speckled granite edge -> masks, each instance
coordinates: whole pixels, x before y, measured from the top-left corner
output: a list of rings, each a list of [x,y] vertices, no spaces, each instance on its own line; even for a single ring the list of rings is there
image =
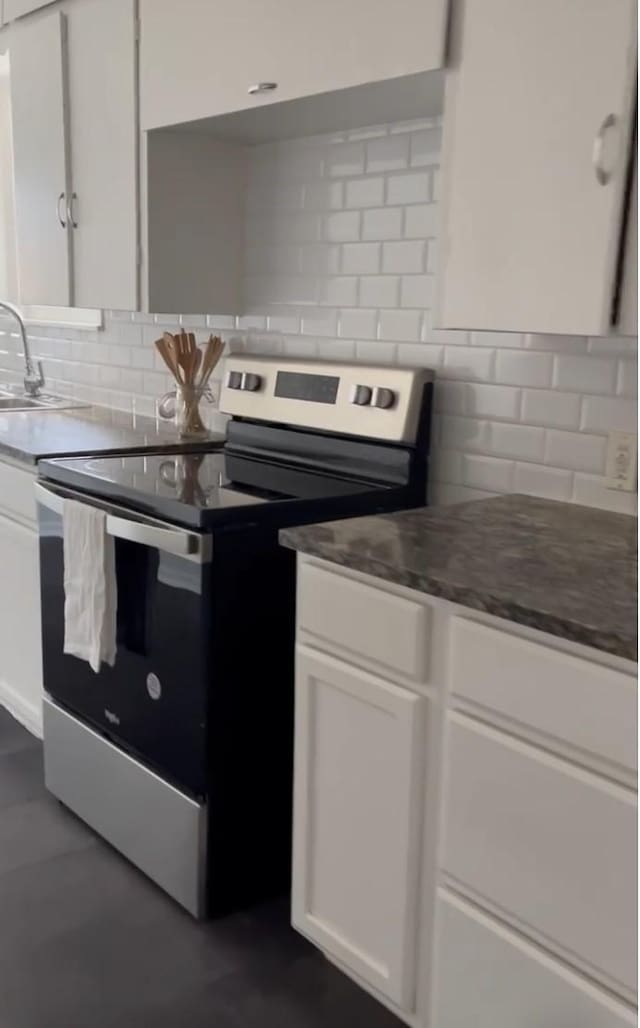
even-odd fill
[[[635,517],[526,497],[510,496],[440,508],[430,508],[281,530],[280,544],[309,555],[402,586],[633,661],[637,661],[637,588],[634,584],[635,561],[629,541],[638,529]],[[492,554],[491,521],[497,513],[523,523],[518,526],[522,540],[527,538],[527,518],[533,518],[530,533],[536,532],[536,521],[548,531],[539,544],[519,552],[517,544],[497,531]],[[579,549],[592,543],[575,532],[575,562],[572,557],[571,529],[582,522],[595,523],[603,545],[602,557],[592,551],[588,565]],[[554,540],[551,528],[565,517],[567,530],[562,541]],[[455,561],[456,531],[463,535],[461,561]],[[616,577],[620,560],[628,563],[626,581]],[[477,560],[474,568],[474,520],[478,517]],[[550,586],[543,576],[547,541]],[[618,567],[611,567],[611,552],[617,546]],[[451,547],[453,558],[447,563],[446,546]]]

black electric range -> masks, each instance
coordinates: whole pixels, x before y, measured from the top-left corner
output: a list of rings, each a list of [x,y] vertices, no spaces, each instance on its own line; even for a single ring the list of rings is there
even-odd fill
[[[42,461],[38,483],[43,647],[45,772],[48,787],[196,916],[218,915],[288,888],[290,864],[294,654],[295,556],[277,544],[281,527],[422,505],[425,501],[431,386],[429,373],[399,369],[393,403],[387,402],[391,388],[374,384],[387,370],[347,365],[319,365],[244,357],[228,359],[222,405],[231,415],[224,447],[211,453],[152,454]],[[64,588],[63,517],[67,498],[104,509],[106,532],[114,538],[117,586],[117,650],[114,667],[103,664],[96,675],[86,662],[64,653]],[[370,389],[370,395],[388,404],[377,409],[382,435],[408,438],[378,438],[349,434],[357,409],[355,388]],[[347,431],[326,431],[326,394],[334,395],[332,415]],[[237,388],[231,383],[257,381],[262,389]],[[298,424],[289,421],[291,409],[300,409]],[[312,399],[317,379],[324,399]],[[342,395],[339,386],[350,376],[354,380]]]

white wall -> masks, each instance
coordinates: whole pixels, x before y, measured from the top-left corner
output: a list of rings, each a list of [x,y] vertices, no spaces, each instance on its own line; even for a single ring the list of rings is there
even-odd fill
[[[637,340],[436,331],[432,326],[430,308],[437,257],[437,215],[440,127],[432,120],[255,147],[250,164],[246,230],[246,316],[183,316],[182,323],[195,329],[220,331],[233,348],[332,358],[433,366],[437,374],[431,502],[449,502],[504,492],[519,491],[631,512],[636,510],[636,496],[606,490],[603,479],[607,431],[615,429],[637,430]],[[151,343],[179,318],[108,311],[103,331],[85,332],[51,328],[33,329],[34,349],[44,361],[49,387],[97,402],[152,415],[156,398],[171,385]],[[22,363],[14,351],[18,339],[0,339],[0,375],[18,372]]]

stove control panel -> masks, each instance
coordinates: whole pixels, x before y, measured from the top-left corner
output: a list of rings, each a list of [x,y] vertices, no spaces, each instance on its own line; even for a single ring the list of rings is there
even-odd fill
[[[381,440],[412,442],[415,438],[426,384],[434,379],[431,369],[328,362],[247,355],[230,355],[226,360],[220,403],[221,412],[235,416]]]

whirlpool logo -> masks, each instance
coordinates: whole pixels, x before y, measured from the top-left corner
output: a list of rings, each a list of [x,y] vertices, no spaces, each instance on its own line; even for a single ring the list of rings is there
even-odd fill
[[[108,722],[114,725],[120,725],[120,719],[118,715],[109,710],[105,708],[104,713],[106,718]]]

